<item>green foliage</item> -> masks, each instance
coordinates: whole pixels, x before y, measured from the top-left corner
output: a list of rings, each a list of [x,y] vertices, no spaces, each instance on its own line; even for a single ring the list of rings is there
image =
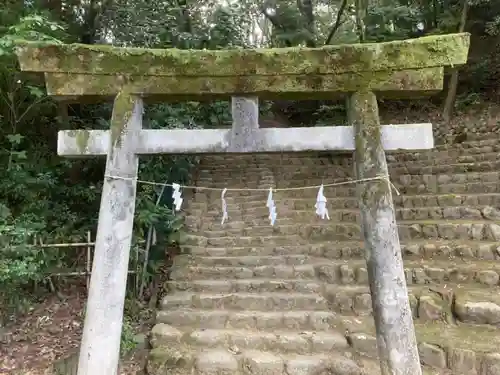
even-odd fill
[[[45,260],[40,249],[30,243],[35,233],[41,229],[39,223],[30,221],[29,218],[14,219],[6,205],[0,204],[0,245],[3,251],[3,256],[0,260],[0,283],[12,282],[18,285],[22,285],[28,280],[40,280],[40,273],[44,268]]]
[[[250,20],[245,13],[241,11],[241,7],[237,3],[226,6],[218,5],[213,12],[209,20],[209,24],[207,29],[208,41],[205,45],[206,48],[215,49],[220,49],[242,47],[249,46],[249,41],[245,31],[250,25]]]
[[[15,63],[15,59],[13,54],[16,43],[17,40],[38,41],[47,41],[53,43],[61,43],[61,39],[65,37],[64,28],[59,24],[48,19],[41,15],[33,14],[33,15],[22,17],[19,22],[7,28],[6,32],[0,37],[0,56],[3,60],[4,63],[8,61],[12,64],[7,67],[11,69]]]
[[[135,338],[135,330],[128,317],[125,317],[122,328],[121,340],[120,351],[122,356],[123,356],[131,352],[137,345]]]
[[[463,110],[471,107],[472,106],[480,104],[482,101],[480,95],[477,93],[471,92],[473,93],[459,95],[455,103],[455,108],[458,110]]]
[[[95,231],[102,183],[102,161],[91,161],[68,160],[56,157],[51,146],[55,140],[55,129],[40,132],[40,128],[54,128],[56,106],[45,94],[40,80],[24,76],[18,70],[13,51],[16,39],[47,40],[58,42],[54,35],[58,34],[62,37],[63,27],[38,15],[24,17],[16,24],[7,28],[6,33],[0,37],[1,58],[9,63],[1,66],[2,77],[0,97],[0,149],[4,167],[0,171],[2,178],[0,193],[2,200],[0,223],[0,237],[4,250],[0,258],[0,287],[18,294],[20,289],[28,287],[34,282],[44,281],[50,274],[61,268],[69,268],[74,262],[75,255],[69,251],[43,248],[33,243],[35,237],[43,238],[44,242],[68,242],[85,240],[82,234],[89,229]],[[137,211],[135,227],[136,241],[142,240],[148,228],[154,227],[157,239],[156,244],[150,255],[157,263],[164,259],[164,246],[181,239],[182,231],[182,222],[179,215],[172,215],[171,201],[166,190],[162,200],[157,202],[159,191],[148,185],[139,185]],[[140,165],[140,177],[147,180],[186,183],[189,179],[190,168],[196,160],[192,158],[173,158],[165,156],[143,160]],[[197,102],[191,105],[162,105],[150,106],[146,114],[146,126],[152,128],[195,127],[200,118]],[[108,104],[85,109],[87,117],[70,117],[68,127],[83,128],[107,128],[111,108]],[[163,258],[154,252],[162,252]],[[1,298],[9,299],[13,294]],[[149,265],[148,272],[155,265]]]
[[[491,21],[486,23],[486,30],[489,35],[496,36],[500,34],[500,15],[498,16],[497,16]]]
[[[275,6],[266,13],[273,21],[274,26],[271,38],[272,43],[277,46],[284,47],[294,45],[305,44],[307,40],[315,36],[311,35],[301,14],[295,3],[284,2],[277,2]]]
[[[34,162],[38,158],[43,159],[39,149],[31,156],[29,149],[37,141],[28,138],[22,131],[23,126],[31,122],[36,113],[43,116],[46,109],[50,108],[46,101],[44,90],[29,79],[24,79],[17,69],[17,64],[13,53],[16,39],[35,40],[50,40],[57,43],[56,36],[64,34],[62,27],[37,14],[19,18],[17,23],[4,27],[4,33],[0,37],[0,158],[4,168],[0,169],[0,194],[2,201],[0,208],[0,240],[3,251],[0,260],[0,286],[8,290],[0,298],[9,300],[19,292],[19,288],[44,279],[46,273],[58,260],[54,254],[46,254],[42,248],[33,245],[35,235],[47,230],[53,214],[58,215],[49,208],[57,205],[47,199],[47,193],[56,183],[54,172]]]
[[[369,7],[366,21],[367,27],[367,36],[369,40],[380,42],[394,40],[407,39],[412,37],[418,30],[418,25],[422,20],[422,15],[416,4],[409,3],[409,5],[397,5],[383,6],[373,5]]]

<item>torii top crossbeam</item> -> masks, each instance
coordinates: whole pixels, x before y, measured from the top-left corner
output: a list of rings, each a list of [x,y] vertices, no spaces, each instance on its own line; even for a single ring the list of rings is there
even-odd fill
[[[20,46],[17,51],[22,71],[45,72],[48,95],[65,98],[79,96],[113,97],[124,87],[132,94],[138,94],[147,99],[169,100],[199,100],[242,95],[250,95],[265,99],[288,98],[295,99],[332,98],[334,93],[342,95],[362,88],[376,92],[378,97],[413,97],[441,90],[443,85],[443,67],[464,65],[467,60],[470,38],[468,33],[424,37],[408,40],[379,43],[327,46],[320,48],[303,48],[211,50],[197,50],[122,48],[107,46],[92,46],[77,44],[51,44],[27,43]]]

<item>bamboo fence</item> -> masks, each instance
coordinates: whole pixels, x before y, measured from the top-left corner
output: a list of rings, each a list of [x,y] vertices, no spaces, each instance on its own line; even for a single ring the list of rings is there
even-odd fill
[[[90,277],[92,268],[93,250],[95,246],[95,242],[92,241],[91,231],[87,231],[86,238],[86,242],[62,243],[44,243],[41,238],[35,238],[33,245],[39,247],[43,249],[55,248],[57,249],[70,248],[74,249],[83,248],[85,249],[86,256],[85,263],[85,269],[80,271],[68,272],[58,272],[52,273],[47,277],[81,277],[85,275],[87,290],[90,282]],[[136,275],[138,271],[130,270],[127,272],[130,274]],[[135,268],[137,269],[137,264]]]

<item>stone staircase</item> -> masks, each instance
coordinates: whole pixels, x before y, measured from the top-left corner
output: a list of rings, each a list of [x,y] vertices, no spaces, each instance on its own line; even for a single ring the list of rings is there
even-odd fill
[[[150,375],[199,374],[320,375],[380,374],[363,247],[355,184],[325,188],[331,220],[320,220],[314,212],[317,189],[280,191],[274,194],[278,215],[276,226],[270,227],[266,205],[267,191],[231,191],[226,194],[229,221],[222,226],[220,191],[199,190],[188,202],[186,221],[190,233],[183,248],[184,254],[177,257],[168,284],[168,293],[162,301],[152,333],[148,371]],[[391,179],[401,194],[394,199],[421,360],[425,374],[500,375],[500,143],[496,140],[482,140],[418,153],[401,153],[388,155]],[[343,181],[353,176],[352,157],[293,154],[279,155],[225,155],[205,157],[200,166],[196,184],[200,186],[243,188],[285,188]]]

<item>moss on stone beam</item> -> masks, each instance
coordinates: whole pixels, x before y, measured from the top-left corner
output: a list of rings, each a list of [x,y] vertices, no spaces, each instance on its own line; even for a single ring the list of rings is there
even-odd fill
[[[435,90],[403,91],[394,90],[396,91],[376,91],[377,98],[387,100],[409,100],[424,99],[439,92]],[[56,102],[68,104],[96,104],[106,102],[112,104],[115,98],[115,95],[99,96],[93,95],[79,96],[75,95],[71,96],[54,96],[52,97]],[[289,93],[283,92],[278,98],[282,100],[316,99],[335,100],[344,101],[349,93],[338,93],[340,92],[329,93],[321,92],[308,94],[306,99],[306,94]],[[151,104],[170,102],[183,102],[192,100],[192,96],[184,96],[180,95],[170,96],[160,94],[156,95],[149,95],[143,98],[144,103]],[[228,95],[206,95],[198,97],[195,101],[202,102],[211,102],[215,100],[228,100]],[[266,94],[262,99],[269,100],[276,99],[278,96]]]
[[[106,97],[115,95],[125,89],[131,94],[139,95],[145,98],[152,96],[157,98],[162,97],[164,101],[183,100],[199,100],[205,97],[210,99],[244,95],[256,95],[263,99],[290,98],[300,99],[317,98],[331,98],[335,93],[342,94],[356,91],[363,88],[377,92],[416,91],[420,94],[424,92],[433,93],[442,89],[443,83],[443,68],[429,68],[417,70],[372,72],[365,72],[354,74],[324,75],[292,76],[278,75],[280,76],[232,77],[153,77],[110,75],[95,76],[80,74],[46,73],[47,92],[51,95],[58,96],[78,96],[85,95]]]
[[[467,32],[459,34],[439,35],[392,42],[328,46],[318,48],[243,49],[208,51],[210,50],[196,50],[121,48],[102,45],[59,44],[51,45],[36,43],[26,43],[18,45],[17,54],[22,70],[55,73],[117,74],[148,76],[183,76],[206,77],[238,76],[314,75],[351,73],[373,71],[398,70],[461,65],[466,64],[471,36]]]

